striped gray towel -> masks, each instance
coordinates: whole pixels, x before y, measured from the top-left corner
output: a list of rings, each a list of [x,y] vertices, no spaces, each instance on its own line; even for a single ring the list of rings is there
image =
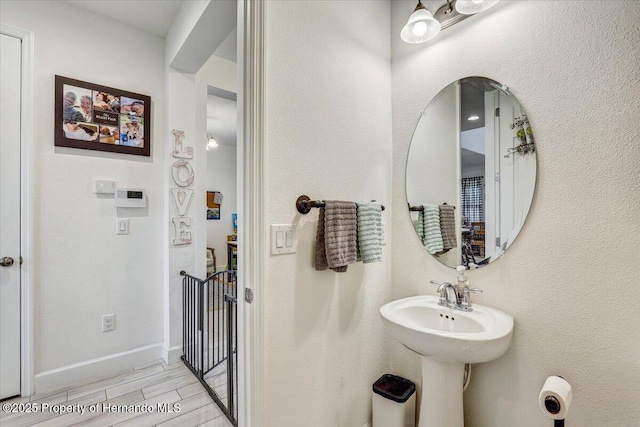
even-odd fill
[[[455,227],[455,207],[452,205],[440,205],[439,207],[440,223],[442,235],[443,243],[443,249],[448,250],[457,247],[457,241]]]
[[[325,201],[325,207],[320,209],[316,242],[315,261],[316,270],[323,270],[330,268],[337,272],[346,272],[348,264],[355,263],[357,258],[356,254],[357,242],[357,221],[356,206],[355,202],[335,201]]]
[[[368,203],[357,203],[357,228],[358,242],[357,259],[363,263],[382,262],[382,257],[383,229],[382,230],[381,203],[370,202]]]
[[[439,206],[437,205],[428,204],[424,206],[425,228],[425,246],[429,253],[434,254],[443,251],[443,242],[440,224],[440,219]]]

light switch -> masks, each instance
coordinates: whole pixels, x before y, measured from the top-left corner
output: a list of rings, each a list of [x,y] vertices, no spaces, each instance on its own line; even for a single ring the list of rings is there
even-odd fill
[[[118,218],[117,221],[116,235],[125,235],[129,234],[129,219],[122,218]]]
[[[295,253],[297,248],[297,243],[294,230],[293,225],[289,224],[273,224],[271,227],[271,255],[285,254],[290,253]]]

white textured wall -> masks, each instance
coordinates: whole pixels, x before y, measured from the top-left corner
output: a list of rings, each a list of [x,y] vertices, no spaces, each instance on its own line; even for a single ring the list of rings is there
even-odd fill
[[[408,175],[406,187],[407,201],[413,205],[435,204],[439,205],[445,202],[454,206],[459,206],[459,183],[455,181],[459,174],[457,165],[460,154],[458,125],[459,97],[457,85],[449,87],[439,94],[438,98],[431,103],[423,116],[417,123],[413,137],[414,143],[411,148],[411,156],[407,162],[406,168]]]
[[[429,204],[438,205],[446,203],[457,208],[455,214],[458,218],[460,214],[460,185],[457,179],[459,175],[460,139],[458,112],[460,108],[459,85],[451,85],[438,94],[437,99],[430,103],[422,117],[418,120],[413,137],[414,143],[411,148],[411,156],[406,163],[407,176],[406,187],[407,202],[414,206],[421,206]],[[454,265],[460,258],[461,254],[460,243],[456,247],[439,256],[440,261],[448,265]],[[411,215],[412,221],[418,221],[419,212],[413,211]]]
[[[314,270],[312,260],[318,213],[317,208],[305,216],[298,214],[294,205],[298,196],[306,194],[313,198],[364,201],[375,199],[388,206],[391,198],[391,144],[389,3],[376,1],[306,2],[270,1],[266,3],[266,97],[265,101],[267,224],[295,223],[299,249],[296,254],[268,257],[266,289],[265,388],[266,426],[359,427],[370,420],[371,384],[387,371],[387,354],[378,309],[389,296],[391,247],[384,248],[384,263],[350,265],[346,273]],[[388,223],[392,212],[388,207],[382,219]]]
[[[187,74],[176,71],[169,66],[170,52],[166,52],[165,62],[167,104],[165,133],[167,140],[166,167],[164,176],[166,200],[165,205],[165,226],[166,236],[164,256],[164,308],[165,312],[164,327],[164,357],[172,362],[176,362],[181,354],[182,338],[182,292],[180,271],[183,270],[197,277],[206,277],[207,222],[206,217],[206,193],[208,186],[207,155],[206,147],[207,141],[206,121],[207,117],[207,88],[209,84],[236,93],[237,64],[213,55],[196,74]],[[185,216],[191,218],[192,243],[188,245],[173,246],[174,233],[171,217],[178,217],[176,206],[171,198],[170,189],[178,187],[170,177],[171,166],[176,159],[172,157],[173,139],[170,132],[174,129],[185,131],[184,142],[193,147],[193,159],[189,160],[194,170],[194,197]],[[175,43],[171,35],[187,31],[171,29],[166,43]],[[175,21],[174,25],[181,26],[186,25],[183,21]]]
[[[233,234],[232,213],[237,213],[237,174],[236,157],[237,147],[220,144],[217,148],[207,151],[207,184],[206,191],[220,191],[224,197],[221,206],[221,215],[220,220],[207,220],[206,230],[207,236],[207,246],[215,249],[218,271],[224,269],[227,262],[227,235]]]
[[[96,16],[65,3],[48,1],[36,2],[2,1],[0,19],[1,23],[35,32],[34,205],[35,275],[34,288],[35,310],[35,374],[162,341],[162,235],[164,138],[164,105],[163,40],[103,17],[98,20],[118,37],[108,39],[108,48],[92,50],[87,37],[80,29],[97,21]],[[54,147],[54,74],[151,95],[153,120],[151,158]],[[95,179],[114,180],[118,186],[144,188],[148,196],[148,209],[116,210],[113,198],[96,196],[92,191]],[[116,313],[116,331],[101,333],[101,315]],[[130,234],[124,236],[115,234],[117,215],[130,218]],[[96,59],[108,52],[118,52],[106,62]],[[131,49],[131,40],[135,40],[135,49]]]
[[[182,352],[182,278],[179,274],[182,270],[197,277],[205,277],[206,269],[204,258],[206,243],[206,220],[202,218],[206,211],[206,199],[197,197],[206,191],[206,129],[203,123],[206,122],[206,88],[199,88],[205,91],[198,93],[195,75],[181,74],[167,66],[165,70],[167,105],[165,112],[167,126],[164,133],[167,143],[165,175],[163,179],[166,184],[165,193],[165,259],[163,264],[164,272],[164,357],[169,362],[177,361]],[[179,217],[176,205],[171,196],[171,188],[179,188],[171,177],[171,168],[176,159],[172,155],[174,144],[173,130],[180,130],[184,132],[184,145],[193,147],[193,158],[189,160],[194,172],[193,186],[188,187],[194,190],[193,199],[184,216],[190,218],[192,244],[174,246],[173,241],[175,234],[172,218]],[[197,252],[204,254],[202,260],[198,263]],[[197,251],[196,247],[201,247],[202,251]]]
[[[568,425],[637,427],[640,423],[640,323],[637,300],[640,257],[637,241],[640,230],[640,125],[637,118],[640,107],[640,3],[633,1],[502,1],[491,10],[444,31],[431,43],[411,47],[400,40],[399,33],[415,1],[392,1],[393,173],[393,298],[434,292],[428,279],[454,279],[454,271],[437,263],[419,246],[405,209],[404,190],[405,163],[417,114],[444,86],[464,76],[486,76],[508,85],[527,110],[536,136],[539,164],[537,190],[527,224],[504,258],[485,268],[469,274],[472,286],[484,288],[485,293],[474,298],[478,302],[504,310],[515,317],[516,325],[511,350],[495,362],[474,366],[472,383],[465,393],[466,426],[476,427],[501,426],[535,427],[552,424],[538,409],[537,396],[547,375],[561,375],[573,385],[573,403],[567,420]],[[393,370],[419,381],[419,357],[396,344],[391,350]]]

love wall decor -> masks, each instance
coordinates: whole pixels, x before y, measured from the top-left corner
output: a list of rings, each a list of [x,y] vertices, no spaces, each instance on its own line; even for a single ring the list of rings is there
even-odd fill
[[[176,159],[171,168],[171,177],[173,181],[178,187],[171,188],[171,194],[179,216],[171,218],[174,231],[173,245],[177,246],[190,244],[192,240],[192,236],[191,229],[192,225],[191,218],[187,216],[195,190],[191,187],[194,180],[194,172],[189,160],[193,159],[193,147],[187,145],[184,141],[185,136],[184,131],[175,129],[171,131],[174,138],[174,149],[171,154]]]

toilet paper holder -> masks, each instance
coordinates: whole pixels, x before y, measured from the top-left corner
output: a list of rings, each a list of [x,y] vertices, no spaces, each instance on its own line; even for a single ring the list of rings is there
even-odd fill
[[[539,400],[541,411],[554,420],[554,427],[565,427],[565,418],[571,402],[572,393],[570,384],[563,378],[559,376],[552,376],[547,378],[540,393]]]
[[[545,407],[549,413],[556,414],[560,412],[561,405],[557,398],[553,396],[546,396],[544,402]],[[560,420],[554,420],[554,427],[564,427],[565,424],[563,419]]]

